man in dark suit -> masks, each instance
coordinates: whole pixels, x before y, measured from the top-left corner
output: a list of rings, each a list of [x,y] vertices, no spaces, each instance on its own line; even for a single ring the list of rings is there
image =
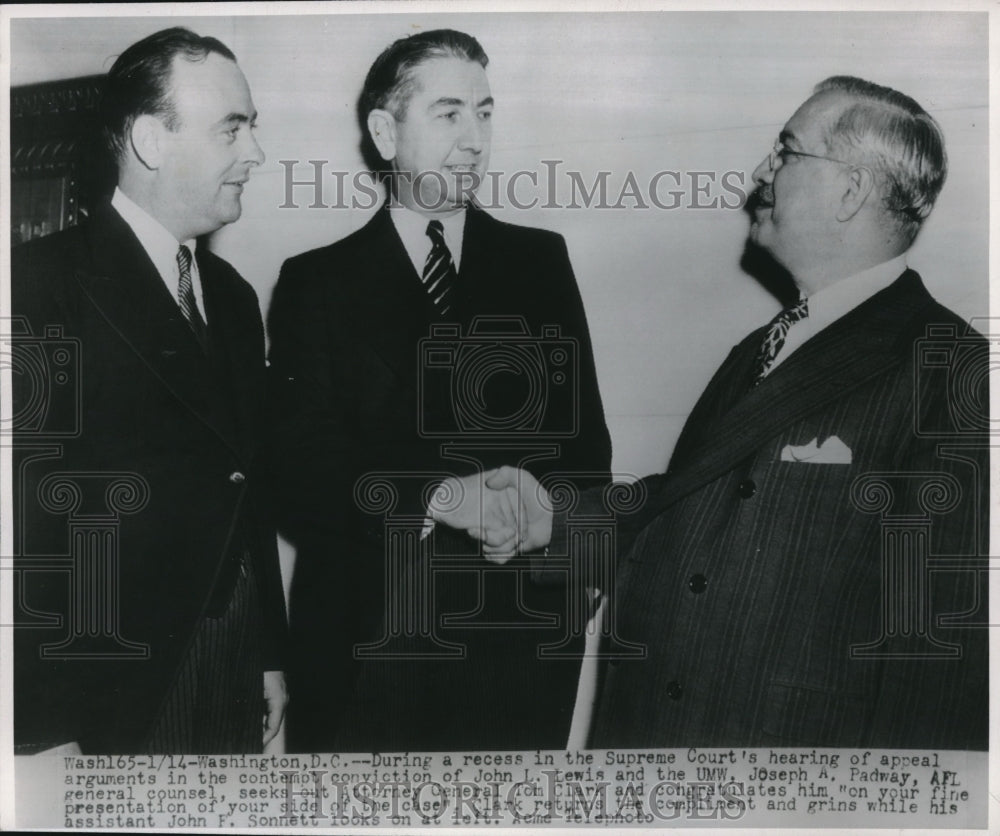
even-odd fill
[[[369,69],[358,113],[391,184],[389,200],[361,230],[332,245],[294,257],[283,265],[269,316],[276,430],[274,457],[287,532],[297,550],[290,605],[293,657],[289,675],[296,698],[288,720],[291,749],[348,751],[560,747],[565,744],[578,676],[585,620],[576,613],[590,601],[569,601],[565,588],[533,586],[526,559],[497,572],[483,572],[477,542],[442,531],[421,539],[430,491],[448,475],[521,462],[539,475],[561,472],[577,483],[608,478],[610,451],[586,319],[563,239],[554,233],[499,222],[476,205],[472,197],[489,161],[493,100],[485,72],[487,57],[474,37],[446,30],[421,33],[390,45]],[[370,480],[382,473],[395,500],[389,509],[371,508]],[[400,520],[409,518],[412,554],[394,553]],[[530,709],[521,697],[528,686],[541,696]]]
[[[151,35],[123,51],[108,74],[102,109],[104,139],[117,160],[118,184],[112,198],[81,225],[13,251],[11,305],[23,328],[14,353],[16,471],[18,624],[15,634],[15,743],[25,753],[58,747],[89,752],[259,752],[278,730],[287,700],[282,669],[284,609],[274,533],[260,499],[255,465],[265,388],[263,330],[256,294],[230,265],[194,241],[239,218],[243,185],[264,157],[253,135],[256,114],[248,87],[231,51],[220,42],[176,27]],[[43,357],[42,376],[27,373]]]
[[[642,480],[633,490],[647,498],[638,512],[618,515],[619,595],[613,603],[617,638],[645,645],[645,654],[612,660],[605,668],[590,741],[595,747],[702,746],[808,746],[985,749],[987,745],[987,638],[986,587],[988,455],[987,343],[930,296],[916,272],[906,266],[906,253],[937,197],[946,175],[943,139],[936,122],[909,96],[856,78],[834,77],[820,84],[784,127],[773,150],[753,173],[759,186],[750,238],[790,272],[798,295],[772,322],[737,345],[709,384],[687,421],[666,474]],[[526,520],[523,548],[549,546],[549,558],[565,553],[575,519],[553,511],[531,475],[507,469],[488,478],[490,489],[520,485]],[[578,547],[571,555],[585,567],[608,556]],[[578,513],[600,513],[602,496],[584,494]],[[510,547],[487,548],[499,561]]]

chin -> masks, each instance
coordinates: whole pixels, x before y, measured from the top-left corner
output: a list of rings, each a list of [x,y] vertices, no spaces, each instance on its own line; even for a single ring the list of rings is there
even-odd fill
[[[768,249],[768,243],[770,227],[768,220],[754,220],[751,225],[749,235],[750,240],[755,244],[761,248]]]
[[[226,207],[224,211],[220,212],[217,218],[218,222],[218,226],[221,226],[232,223],[239,219],[242,213],[242,206],[238,203],[234,206]]]

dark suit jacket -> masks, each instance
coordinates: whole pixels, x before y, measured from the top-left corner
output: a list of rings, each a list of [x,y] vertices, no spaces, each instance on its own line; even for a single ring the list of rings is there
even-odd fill
[[[25,318],[34,338],[22,338],[19,353],[27,364],[40,360],[43,375],[15,374],[15,409],[26,412],[16,439],[15,496],[18,511],[19,627],[16,631],[15,736],[18,743],[78,741],[88,751],[133,751],[142,746],[201,618],[224,609],[241,563],[251,559],[264,601],[265,667],[281,669],[284,607],[273,531],[258,495],[255,460],[264,392],[263,329],[255,293],[230,265],[200,247],[197,254],[212,342],[211,363],[202,353],[178,308],[132,230],[112,208],[103,206],[87,224],[15,249],[12,257],[12,304],[14,315]],[[73,625],[68,572],[43,570],[46,555],[62,556],[88,549],[117,555],[119,573],[108,581],[116,625]],[[85,635],[68,649],[75,655],[86,649],[110,658],[42,658],[41,647],[80,631]],[[44,479],[57,472],[76,486],[59,498]],[[79,532],[101,525],[108,538],[97,545]],[[32,405],[41,392],[48,400],[44,419],[32,418]],[[130,487],[115,491],[106,487],[114,474],[121,474]],[[56,352],[65,346],[79,361],[61,365]],[[54,377],[63,368],[71,369],[67,381]],[[61,501],[78,489],[79,503]],[[47,614],[57,617],[37,627]]]
[[[986,748],[987,735],[986,573],[969,570],[987,550],[986,343],[928,295],[917,274],[908,270],[897,281],[812,338],[748,393],[753,359],[764,332],[756,331],[734,349],[705,390],[680,437],[667,474],[644,480],[649,500],[640,512],[618,518],[622,563],[615,617],[619,639],[645,644],[646,656],[607,664],[591,742],[595,747],[794,746]],[[781,451],[837,437],[852,451],[849,465],[785,461]],[[902,588],[903,577],[917,579],[917,586]],[[923,559],[946,559],[928,568]]]
[[[459,336],[440,338],[442,350],[432,356],[420,348],[438,318],[385,207],[364,227],[338,243],[289,259],[282,268],[269,316],[275,433],[274,459],[286,529],[298,548],[290,609],[299,683],[290,710],[290,745],[316,750],[506,748],[565,744],[580,661],[536,661],[537,644],[557,641],[566,626],[566,591],[533,587],[519,568],[488,577],[486,597],[508,611],[502,617],[516,621],[514,582],[522,581],[526,606],[562,618],[558,626],[463,631],[442,626],[442,617],[492,605],[478,594],[478,570],[435,574],[435,627],[446,640],[467,647],[460,660],[378,660],[352,665],[352,646],[377,638],[383,628],[385,518],[362,510],[354,486],[365,473],[385,472],[400,494],[392,514],[412,514],[419,532],[428,497],[420,490],[450,473],[464,474],[543,449],[543,456],[527,465],[538,474],[561,471],[590,473],[592,482],[609,473],[610,450],[586,320],[563,239],[554,233],[501,223],[475,207],[468,209],[459,279],[447,321],[461,328]],[[476,316],[500,317],[509,328],[522,316],[529,333],[506,359],[528,364],[521,374],[495,374],[496,341],[469,336]],[[435,533],[435,553],[477,555],[476,544]],[[442,443],[464,444],[473,461],[443,456]],[[514,415],[525,402],[538,405],[539,423]],[[532,692],[544,694],[533,715],[522,698],[530,681]],[[514,417],[489,432],[488,417]],[[467,409],[464,419],[456,416],[456,404]],[[541,339],[543,326],[557,327]]]

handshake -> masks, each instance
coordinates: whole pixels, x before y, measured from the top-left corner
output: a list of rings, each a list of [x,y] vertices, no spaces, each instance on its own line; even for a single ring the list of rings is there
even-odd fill
[[[492,562],[502,564],[515,554],[533,551],[548,545],[551,537],[553,512],[548,492],[528,471],[508,466],[473,474],[463,478],[451,477],[440,484],[431,499],[428,510],[430,518],[434,521],[465,532],[483,543],[484,557]]]

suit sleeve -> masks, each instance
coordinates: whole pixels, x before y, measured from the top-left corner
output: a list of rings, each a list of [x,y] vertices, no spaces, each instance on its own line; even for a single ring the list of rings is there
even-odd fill
[[[272,475],[276,507],[280,509],[281,527],[294,536],[302,524],[336,527],[342,518],[349,497],[345,494],[330,501],[333,486],[344,483],[338,477],[354,454],[344,423],[345,419],[334,384],[335,349],[325,313],[325,293],[319,278],[297,268],[294,262],[285,262],[273,294],[268,320],[271,341],[268,376],[268,421],[271,431],[267,454],[267,465]]]

